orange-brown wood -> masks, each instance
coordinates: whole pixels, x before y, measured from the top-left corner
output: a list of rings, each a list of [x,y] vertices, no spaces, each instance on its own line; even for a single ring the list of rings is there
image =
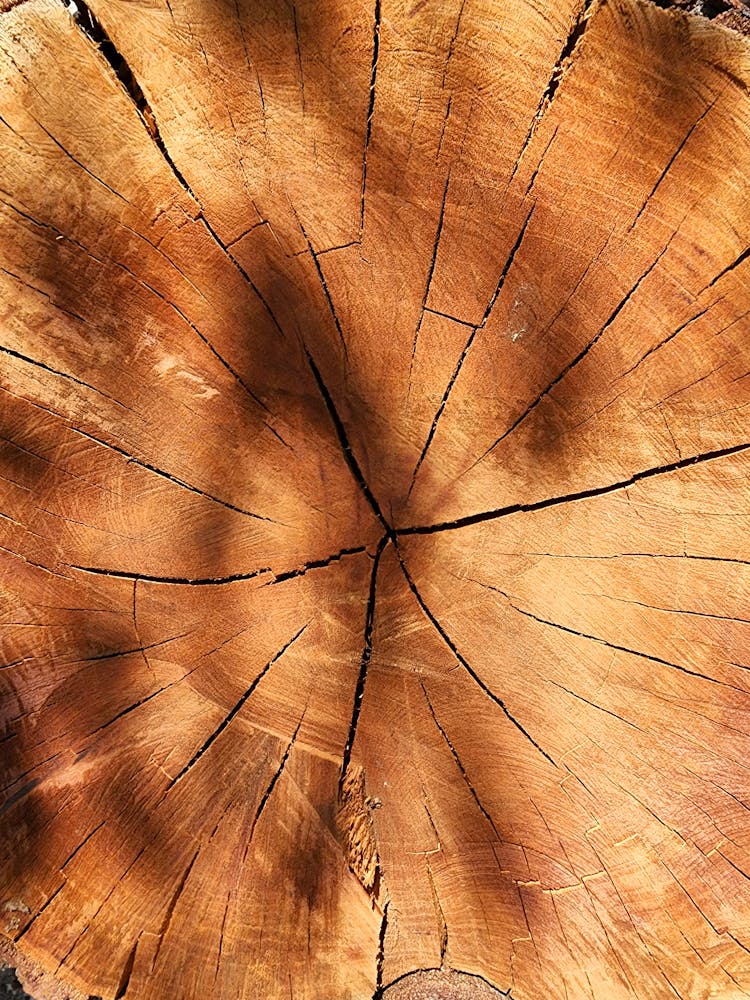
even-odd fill
[[[515,1000],[731,1000],[750,995],[750,487],[750,41],[708,21],[638,0],[375,0],[371,6],[344,0],[6,0],[0,3],[0,655],[0,924],[6,953],[39,998],[290,1000],[465,1000],[509,994]]]

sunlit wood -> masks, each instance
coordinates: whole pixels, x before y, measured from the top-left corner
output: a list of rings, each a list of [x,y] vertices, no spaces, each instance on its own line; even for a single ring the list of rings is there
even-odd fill
[[[750,40],[707,21],[635,0],[151,0],[0,1],[0,500],[1,730],[0,922],[7,954],[41,998],[287,1000],[479,1000],[510,991],[514,1000],[732,1000],[750,994],[750,185]]]

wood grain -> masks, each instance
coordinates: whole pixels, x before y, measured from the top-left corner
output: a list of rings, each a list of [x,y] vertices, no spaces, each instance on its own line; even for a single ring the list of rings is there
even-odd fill
[[[0,4],[0,698],[0,924],[6,953],[43,998],[288,1000],[511,996],[515,1000],[735,1000],[750,994],[750,674],[750,186],[750,41],[713,23],[640,0],[375,0],[370,6],[345,0],[30,0]]]

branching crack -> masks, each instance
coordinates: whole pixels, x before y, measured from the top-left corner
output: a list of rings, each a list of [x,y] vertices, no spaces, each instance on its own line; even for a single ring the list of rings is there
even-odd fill
[[[425,444],[414,468],[408,495],[412,492],[420,469],[429,449],[452,391],[477,334],[484,328],[487,322],[515,258],[522,244],[529,223],[534,211],[533,204],[523,224],[519,234],[502,270],[498,283],[479,324],[472,328],[461,355],[451,376],[430,427]],[[437,253],[437,241],[434,252]]]

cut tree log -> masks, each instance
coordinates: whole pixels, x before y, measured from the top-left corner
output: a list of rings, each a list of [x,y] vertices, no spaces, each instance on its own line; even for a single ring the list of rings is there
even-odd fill
[[[144,1000],[470,997],[729,1000],[750,995],[750,186],[750,41],[705,20],[636,0],[325,0],[5,0],[0,4],[1,288],[2,802],[0,809],[0,921],[9,958],[38,994]]]

